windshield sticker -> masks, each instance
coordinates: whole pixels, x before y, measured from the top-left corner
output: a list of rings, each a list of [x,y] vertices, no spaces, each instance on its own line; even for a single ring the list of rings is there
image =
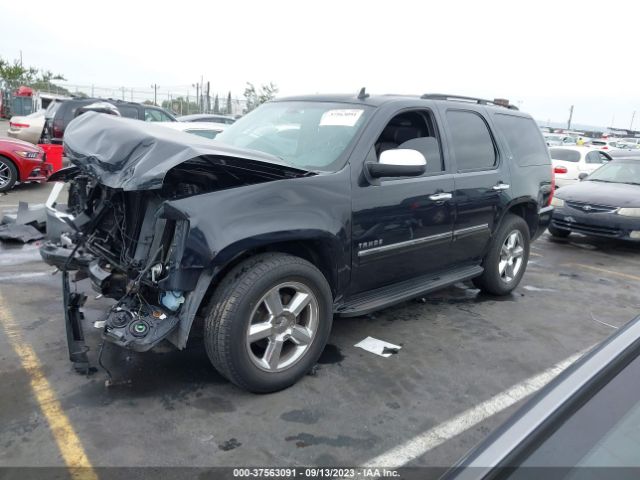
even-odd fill
[[[320,126],[347,126],[351,127],[354,126],[364,111],[360,109],[337,109],[335,110],[329,110],[322,115],[320,122]]]

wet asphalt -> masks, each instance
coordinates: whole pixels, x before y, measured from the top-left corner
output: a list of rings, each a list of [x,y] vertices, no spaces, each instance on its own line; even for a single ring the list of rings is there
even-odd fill
[[[114,386],[105,387],[106,373],[101,369],[90,377],[74,373],[67,359],[59,275],[51,275],[51,268],[40,261],[36,245],[0,245],[0,295],[20,329],[23,341],[33,349],[56,396],[94,466],[230,466],[359,465],[570,356],[607,338],[640,312],[640,247],[574,235],[566,241],[553,241],[546,233],[532,247],[532,256],[522,283],[511,296],[500,298],[483,295],[466,283],[361,318],[335,319],[333,333],[317,367],[299,383],[282,392],[268,395],[249,394],[228,383],[209,364],[200,339],[192,339],[184,352],[163,348],[142,355],[107,345],[102,360],[113,376]],[[60,466],[64,463],[49,426],[33,393],[29,377],[6,334],[0,328],[0,466]],[[452,438],[415,461],[414,465],[449,466],[514,411],[513,407]],[[95,363],[100,333],[90,325],[109,302],[90,296],[86,308],[85,334]],[[399,353],[383,359],[353,346],[368,335],[402,346]],[[43,202],[49,186],[26,185],[0,199],[0,209],[22,198]],[[77,287],[90,293],[89,287],[81,282]]]

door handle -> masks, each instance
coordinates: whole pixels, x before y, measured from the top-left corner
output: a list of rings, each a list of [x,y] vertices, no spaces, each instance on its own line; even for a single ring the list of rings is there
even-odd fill
[[[494,189],[492,190],[499,191],[506,190],[510,188],[510,186],[509,184],[499,183],[491,187]]]
[[[450,193],[437,193],[429,196],[429,199],[433,201],[441,201],[448,200],[452,199],[452,194]]]

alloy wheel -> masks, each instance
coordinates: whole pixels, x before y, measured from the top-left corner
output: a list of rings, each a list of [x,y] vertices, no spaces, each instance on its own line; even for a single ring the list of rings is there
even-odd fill
[[[299,361],[309,349],[317,332],[319,319],[319,303],[312,290],[300,282],[286,282],[275,286],[266,292],[256,305],[251,315],[251,319],[246,332],[246,344],[251,361],[260,369],[270,372],[277,372],[287,369]]]

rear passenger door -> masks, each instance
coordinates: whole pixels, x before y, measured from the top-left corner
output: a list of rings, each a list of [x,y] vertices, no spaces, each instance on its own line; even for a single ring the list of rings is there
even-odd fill
[[[456,108],[445,108],[444,115],[446,126],[449,153],[454,163],[454,202],[456,206],[456,218],[454,223],[453,236],[452,261],[458,263],[475,262],[483,256],[492,233],[497,227],[497,222],[509,200],[510,190],[510,172],[507,162],[499,154],[498,144],[487,120],[480,109],[475,110]]]

